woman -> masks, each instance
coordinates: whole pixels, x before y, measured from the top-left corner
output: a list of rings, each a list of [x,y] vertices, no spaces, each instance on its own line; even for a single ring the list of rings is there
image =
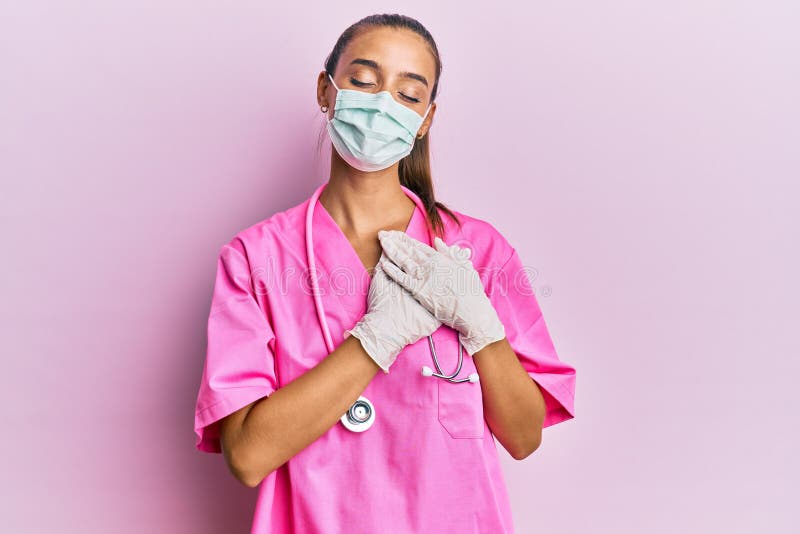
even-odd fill
[[[433,37],[416,21],[400,15],[376,15],[361,20],[342,33],[318,78],[318,101],[332,142],[330,178],[309,199],[239,232],[221,248],[208,326],[208,350],[194,418],[198,450],[222,453],[236,479],[259,490],[252,533],[513,532],[511,514],[494,438],[516,459],[526,458],[540,445],[542,428],[574,417],[575,369],[559,360],[517,252],[491,224],[449,209],[434,200],[428,155],[428,134],[433,121],[441,64]]]

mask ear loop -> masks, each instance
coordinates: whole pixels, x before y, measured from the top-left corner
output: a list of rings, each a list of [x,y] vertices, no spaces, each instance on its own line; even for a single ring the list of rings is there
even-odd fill
[[[340,92],[339,88],[336,85],[330,73],[328,73],[328,77],[333,85],[337,92],[336,99],[338,101],[339,92]],[[333,119],[327,119],[329,126],[332,120]],[[336,109],[336,105],[334,105],[334,110]]]
[[[425,112],[423,116],[422,115],[422,120],[420,124],[425,120],[432,106],[432,102],[431,102]],[[422,137],[423,136],[416,135],[414,136],[418,139],[421,139]]]
[[[427,108],[422,118],[424,122],[432,106],[432,101]]]
[[[328,77],[335,88],[337,88],[336,89],[338,93],[339,89],[336,85],[330,73],[328,73]]]

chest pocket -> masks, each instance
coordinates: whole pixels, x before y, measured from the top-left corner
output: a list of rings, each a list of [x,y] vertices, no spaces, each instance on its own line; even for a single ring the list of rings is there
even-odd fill
[[[480,383],[463,382],[453,383],[439,377],[432,377],[427,379],[437,381],[438,395],[438,421],[452,438],[467,439],[483,438],[485,430],[482,392]],[[458,335],[456,331],[445,326],[438,330],[434,338],[437,359],[445,375],[453,374],[458,364]],[[471,374],[477,372],[474,362],[470,355],[464,350],[462,367],[456,378],[466,378]],[[437,371],[431,356],[428,366]]]

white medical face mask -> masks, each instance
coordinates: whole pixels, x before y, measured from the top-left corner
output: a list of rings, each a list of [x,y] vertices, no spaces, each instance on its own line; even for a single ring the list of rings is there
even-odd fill
[[[431,107],[430,103],[422,117],[415,111],[396,101],[388,90],[375,93],[346,89],[339,89],[330,74],[327,74],[337,91],[333,118],[327,121],[327,129],[333,145],[342,159],[355,168],[367,172],[382,170],[392,165],[410,153],[418,131]]]

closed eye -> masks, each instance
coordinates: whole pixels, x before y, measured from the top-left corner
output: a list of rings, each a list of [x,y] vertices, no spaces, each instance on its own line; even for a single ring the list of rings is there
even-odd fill
[[[354,78],[350,78],[350,82],[358,87],[367,87],[374,84],[359,81]]]
[[[368,87],[374,85],[373,83],[362,82],[351,77],[350,82],[354,85],[358,87]],[[403,98],[410,102],[414,103],[418,103],[422,100],[403,94],[404,93],[399,93]]]

